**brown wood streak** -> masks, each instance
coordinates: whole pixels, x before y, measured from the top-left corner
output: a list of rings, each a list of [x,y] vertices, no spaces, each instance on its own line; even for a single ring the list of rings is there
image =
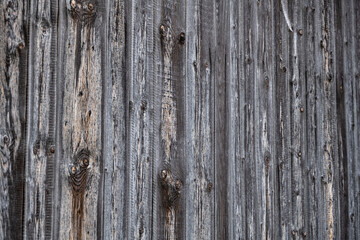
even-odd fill
[[[84,218],[84,196],[87,184],[88,173],[87,168],[89,164],[89,151],[86,149],[81,149],[75,156],[73,164],[70,168],[70,182],[72,189],[72,206],[71,221],[72,239],[82,239],[82,225]],[[73,0],[71,3],[71,16],[73,17],[78,33],[85,27],[87,32],[85,40],[87,44],[86,51],[86,70],[88,74],[91,58],[90,46],[91,42],[90,37],[93,23],[96,17],[96,13],[94,4],[87,1],[82,1],[76,2]],[[89,102],[89,96],[87,79],[84,83],[77,74],[76,79],[77,83],[81,82],[77,87],[80,91],[78,96],[82,97],[79,102],[81,114],[80,123],[78,131],[83,131],[83,136],[77,144],[84,145],[88,145],[84,142],[89,136],[91,111],[87,112],[87,106]],[[75,60],[76,65],[81,63],[77,62],[81,60],[81,50],[76,52]],[[80,48],[82,47],[77,45],[76,48]]]
[[[75,161],[75,164],[71,166],[70,171],[70,183],[72,187],[72,216],[71,221],[72,219],[73,239],[81,239],[82,233],[82,224],[84,213],[83,215],[84,203],[84,195],[87,183],[87,168],[89,164],[89,159],[88,152],[85,150],[81,152]]]
[[[178,206],[178,201],[181,191],[182,185],[181,181],[174,176],[171,171],[167,168],[162,170],[159,177],[162,190],[163,202],[165,210],[165,216],[166,220],[165,222],[166,226],[165,237],[167,239],[172,239],[176,238],[174,234],[175,234],[176,218],[176,213]]]

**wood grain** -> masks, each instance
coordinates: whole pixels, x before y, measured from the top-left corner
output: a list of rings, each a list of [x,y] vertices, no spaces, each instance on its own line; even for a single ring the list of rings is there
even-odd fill
[[[360,163],[360,83],[359,63],[360,57],[360,5],[359,1],[311,0],[302,1],[286,0],[255,1],[115,0],[28,0],[5,0],[0,3],[0,239],[360,239]]]

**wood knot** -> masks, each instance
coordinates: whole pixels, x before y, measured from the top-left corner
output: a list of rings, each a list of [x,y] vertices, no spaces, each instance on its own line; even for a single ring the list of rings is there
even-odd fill
[[[78,20],[83,23],[88,24],[92,23],[93,21],[96,17],[96,13],[94,4],[87,1],[81,2],[76,2],[75,0],[71,0],[70,5],[71,7],[70,12],[71,10],[71,14],[74,20]]]
[[[207,188],[208,192],[211,192],[212,188],[212,184],[213,183],[209,182]]]
[[[160,33],[162,37],[165,37],[166,35],[166,27],[163,25],[161,25],[160,28]]]
[[[183,186],[181,180],[174,177],[173,173],[168,169],[164,169],[162,170],[161,170],[159,178],[163,196],[163,200],[165,208],[169,209],[170,208],[175,207],[178,199],[180,195],[182,187]]]
[[[4,145],[5,143],[7,145],[9,142],[9,138],[6,134],[3,138]]]
[[[83,150],[76,154],[74,161],[70,166],[70,181],[74,194],[79,194],[84,192],[86,187],[87,177],[87,171],[89,164],[89,153],[87,150]]]
[[[179,38],[179,42],[182,46],[185,42],[185,33],[183,32],[181,32]]]

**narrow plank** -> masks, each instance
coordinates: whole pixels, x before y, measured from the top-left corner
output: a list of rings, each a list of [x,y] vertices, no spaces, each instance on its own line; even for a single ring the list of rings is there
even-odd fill
[[[129,239],[149,239],[152,233],[152,207],[148,207],[152,205],[153,179],[153,168],[158,160],[151,158],[152,150],[152,144],[151,140],[152,132],[152,108],[154,108],[152,101],[153,97],[152,92],[153,68],[154,35],[153,6],[152,2],[139,0],[131,2],[131,11],[128,17],[130,24],[128,30],[130,34],[129,39],[129,43],[126,47],[127,57],[131,62],[131,67],[129,73],[127,94],[129,103],[128,115],[129,113],[128,132],[128,160],[127,164],[128,184],[127,198],[128,204],[127,225],[127,234]]]
[[[30,45],[32,52],[29,58],[32,61],[29,79],[32,83],[31,93],[29,99],[32,103],[29,107],[32,125],[28,128],[30,152],[27,162],[27,185],[25,189],[26,193],[25,219],[27,223],[25,227],[25,236],[30,239],[51,238],[52,234],[53,212],[53,197],[55,166],[55,133],[56,115],[55,106],[56,72],[57,64],[56,60],[57,40],[57,2],[53,1],[49,2],[39,1],[34,3],[32,11],[34,21],[31,21],[31,34]]]
[[[291,112],[290,118],[291,124],[291,168],[292,187],[291,200],[293,208],[291,233],[297,240],[307,235],[304,233],[305,215],[306,213],[304,201],[304,170],[304,165],[303,163],[306,158],[305,142],[304,133],[306,129],[304,118],[304,113],[305,109],[302,98],[305,87],[305,79],[303,78],[304,70],[303,66],[304,58],[304,52],[302,49],[302,30],[302,16],[303,2],[289,2],[289,12],[292,12],[292,27],[293,31],[289,37],[291,52],[289,58],[291,69],[289,69],[291,76],[290,100],[291,104],[290,108]]]
[[[106,71],[109,76],[109,80],[106,84],[109,88],[103,93],[104,103],[106,110],[104,126],[103,130],[104,134],[104,163],[102,171],[103,177],[103,216],[102,235],[104,239],[125,239],[126,233],[126,206],[125,202],[126,198],[126,150],[127,144],[126,140],[127,132],[126,130],[127,116],[126,67],[125,58],[126,54],[125,49],[126,44],[125,33],[125,1],[112,1],[106,5],[108,24],[109,28],[107,34],[104,33],[103,41],[108,41],[107,53],[103,55],[103,59],[108,63],[103,68],[107,65],[108,67]]]
[[[343,55],[343,65],[344,69],[342,82],[340,86],[344,96],[343,98],[345,111],[345,121],[344,119],[345,127],[346,161],[347,162],[346,177],[347,183],[346,190],[348,204],[347,223],[348,224],[347,228],[348,238],[353,239],[357,238],[360,234],[358,227],[359,221],[356,216],[358,216],[357,209],[359,196],[357,192],[359,180],[356,174],[359,171],[355,168],[358,167],[358,158],[357,153],[358,143],[357,143],[359,132],[356,126],[358,116],[356,114],[356,107],[358,103],[356,97],[357,90],[356,69],[356,52],[352,48],[356,46],[358,41],[355,37],[356,36],[355,29],[355,18],[354,1],[349,1],[351,2],[341,4],[342,33]]]
[[[245,113],[246,109],[245,96],[245,86],[246,82],[245,77],[246,66],[245,59],[245,44],[246,38],[245,31],[246,27],[245,16],[245,5],[248,4],[244,1],[232,1],[230,7],[230,29],[232,37],[231,49],[231,61],[232,75],[231,79],[233,86],[230,90],[235,98],[231,102],[231,106],[233,114],[232,121],[231,132],[234,132],[234,137],[232,141],[234,142],[234,161],[232,165],[234,178],[234,184],[232,188],[233,200],[233,206],[231,206],[233,228],[232,232],[233,236],[233,239],[246,239],[247,222],[246,215],[246,207],[247,205],[245,193],[246,188],[245,183],[245,156],[246,152],[245,139]]]
[[[64,51],[61,61],[63,63],[62,76],[61,131],[62,148],[60,149],[62,162],[60,168],[61,201],[59,235],[60,239],[83,239],[88,238],[95,239],[98,235],[98,224],[102,224],[98,217],[101,213],[98,204],[100,204],[99,195],[102,191],[100,176],[103,164],[102,155],[102,111],[103,76],[106,76],[102,67],[103,62],[102,53],[105,49],[102,40],[102,27],[107,28],[104,16],[105,3],[86,1],[74,1],[68,2],[62,2],[61,8],[63,19],[63,32],[64,38],[62,43]]]
[[[26,139],[27,101],[26,97],[27,75],[27,57],[29,49],[27,39],[28,27],[29,5],[24,1],[2,1],[0,4],[0,12],[2,13],[0,19],[0,124],[0,225],[0,239],[20,239],[23,235],[23,214],[25,174]]]
[[[157,176],[159,183],[160,196],[157,208],[158,214],[158,233],[160,238],[168,239],[183,238],[184,220],[184,209],[185,203],[184,196],[186,193],[184,186],[185,181],[183,157],[185,153],[184,145],[185,121],[184,117],[185,107],[184,103],[185,85],[184,77],[185,75],[185,57],[186,49],[184,46],[186,39],[186,35],[184,31],[185,23],[185,1],[181,0],[175,1],[164,0],[159,3],[160,24],[159,28],[161,52],[159,57],[161,69],[160,71],[161,81],[161,100],[160,123],[160,149]]]
[[[214,142],[213,138],[214,126],[214,100],[213,102],[214,80],[215,35],[214,20],[214,3],[211,1],[196,1],[186,4],[186,27],[184,48],[186,49],[185,97],[183,100],[185,105],[184,114],[184,123],[185,127],[184,132],[186,142],[185,145],[186,152],[182,154],[184,160],[186,176],[186,182],[184,185],[186,202],[184,206],[186,220],[185,233],[186,239],[210,239],[214,238],[214,193],[213,189],[214,181]]]
[[[291,74],[292,70],[290,57],[291,51],[291,40],[289,36],[292,34],[292,23],[289,21],[294,19],[290,14],[291,4],[284,0],[276,2],[275,6],[276,12],[279,13],[275,20],[278,24],[276,27],[276,41],[277,49],[276,53],[277,57],[276,62],[276,76],[277,80],[276,89],[276,103],[277,107],[276,112],[278,121],[276,129],[277,133],[277,138],[276,155],[278,159],[278,181],[279,199],[280,237],[283,239],[291,238],[293,213],[292,206],[292,189],[291,191],[292,181],[291,175],[292,171],[291,164],[292,159],[291,144],[291,113],[290,90]]]
[[[347,164],[346,124],[345,103],[343,87],[344,83],[344,44],[342,10],[341,3],[334,0],[334,29],[335,39],[334,61],[335,65],[334,78],[336,82],[336,104],[337,132],[338,158],[339,160],[337,168],[338,172],[338,182],[339,186],[338,191],[339,196],[338,203],[339,214],[338,235],[346,239],[349,239],[348,222],[349,222],[348,199],[348,178],[347,173],[348,169]]]
[[[316,135],[316,114],[315,103],[316,101],[315,82],[314,78],[316,61],[313,54],[315,46],[314,39],[315,30],[314,27],[314,20],[315,10],[313,5],[313,1],[308,1],[306,8],[306,20],[303,32],[306,43],[305,47],[309,53],[305,55],[306,66],[305,73],[306,95],[306,100],[305,113],[306,117],[307,139],[307,168],[309,172],[306,180],[308,201],[307,202],[310,211],[309,218],[309,226],[307,234],[308,238],[318,238],[319,233],[317,227],[319,223],[317,220],[317,207],[315,186],[316,176],[317,175],[315,163],[316,157],[316,143],[315,139]]]
[[[214,64],[215,77],[213,86],[214,102],[214,161],[215,163],[214,168],[215,182],[214,186],[215,196],[214,202],[215,212],[215,239],[229,239],[229,233],[228,210],[229,212],[228,189],[229,185],[228,183],[230,175],[228,173],[228,151],[227,147],[228,141],[227,136],[229,132],[228,114],[229,108],[228,102],[229,72],[228,66],[230,57],[228,56],[229,50],[228,37],[229,17],[228,12],[229,10],[228,1],[215,1],[215,28],[216,34],[215,38],[216,44]]]

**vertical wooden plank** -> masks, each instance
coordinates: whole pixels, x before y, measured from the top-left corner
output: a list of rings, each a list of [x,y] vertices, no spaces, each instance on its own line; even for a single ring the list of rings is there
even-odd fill
[[[289,94],[291,105],[290,107],[291,111],[291,148],[289,149],[291,152],[291,176],[292,180],[291,193],[291,200],[293,208],[291,235],[297,239],[304,237],[305,209],[304,205],[303,174],[304,164],[302,163],[304,158],[306,158],[306,153],[304,145],[305,140],[304,135],[304,113],[305,109],[302,102],[303,90],[305,87],[305,82],[303,76],[304,71],[303,67],[304,57],[301,43],[302,29],[299,33],[299,28],[302,25],[301,18],[302,3],[294,3],[290,2],[288,6],[292,6],[292,27],[293,31],[289,38],[291,51],[289,60],[291,65],[291,73],[290,96]]]
[[[314,39],[314,20],[315,10],[313,5],[313,1],[309,1],[306,7],[306,20],[304,32],[304,38],[306,38],[306,43],[305,47],[308,52],[305,59],[306,63],[305,75],[306,93],[306,105],[305,109],[307,134],[307,167],[309,171],[307,178],[308,194],[309,217],[309,223],[310,223],[307,235],[310,238],[318,238],[318,234],[320,234],[317,229],[319,223],[317,220],[317,209],[318,205],[316,199],[315,183],[317,174],[315,164],[316,157],[315,153],[316,149],[316,125],[315,121],[316,115],[315,103],[316,101],[315,82],[314,78],[316,61],[313,54],[315,46]]]
[[[0,21],[0,213],[0,239],[20,239],[23,235],[23,214],[25,175],[26,135],[26,125],[27,101],[26,97],[27,77],[27,63],[28,47],[27,36],[28,28],[27,24],[28,20],[28,9],[29,5],[23,1],[15,1],[2,1],[0,4],[0,10],[1,14]]]
[[[231,131],[234,135],[230,141],[233,141],[234,161],[232,164],[231,168],[233,172],[234,183],[231,190],[233,195],[233,205],[231,206],[233,230],[232,229],[233,239],[245,239],[247,227],[246,220],[245,175],[245,108],[245,37],[245,14],[244,5],[247,4],[243,1],[232,1],[230,7],[230,24],[231,38],[232,42],[230,46],[231,48],[230,56],[231,75],[232,86],[230,89],[233,98],[231,102],[231,110],[233,113]]]
[[[30,104],[28,110],[31,114],[29,115],[31,124],[28,129],[30,150],[28,157],[26,171],[27,185],[25,189],[26,193],[25,218],[26,223],[25,228],[25,236],[30,239],[47,238],[51,238],[54,219],[53,216],[53,198],[55,185],[54,180],[56,168],[55,157],[55,140],[56,112],[55,108],[56,96],[56,81],[57,63],[56,59],[57,49],[57,2],[37,1],[33,3],[32,7],[31,36],[30,42],[31,54],[29,58],[32,63],[29,78],[31,85],[29,97]]]
[[[214,108],[214,98],[213,94],[214,88],[214,76],[215,38],[214,15],[214,3],[211,1],[186,2],[186,39],[184,47],[186,51],[185,99],[183,99],[185,106],[184,113],[185,137],[186,143],[184,157],[185,170],[186,174],[184,187],[186,202],[184,206],[186,219],[185,234],[185,239],[210,239],[214,238],[214,193],[213,189],[214,185],[214,159],[213,155],[214,149]]]
[[[276,77],[278,79],[276,89],[277,115],[277,136],[276,154],[278,157],[278,179],[280,220],[280,227],[281,231],[280,235],[283,240],[291,237],[292,219],[291,188],[292,181],[291,176],[291,153],[289,150],[291,149],[290,108],[290,90],[289,92],[291,78],[290,73],[291,73],[290,56],[290,50],[289,35],[293,30],[289,19],[293,19],[289,15],[289,6],[288,1],[276,1],[276,11],[279,13],[276,19],[278,26],[276,29],[277,60]]]
[[[127,106],[126,78],[125,48],[126,44],[125,33],[125,2],[120,0],[111,2],[106,6],[107,16],[109,23],[108,33],[104,35],[103,41],[109,38],[108,43],[107,52],[103,57],[106,61],[108,77],[109,81],[105,83],[109,88],[105,90],[103,97],[105,102],[104,104],[107,108],[104,121],[110,121],[105,124],[103,129],[105,141],[104,144],[104,164],[102,172],[103,176],[103,224],[101,228],[102,234],[102,238],[109,239],[124,239],[126,235],[126,221],[126,206],[125,202],[126,198],[126,150],[127,144],[126,140]]]
[[[127,164],[128,176],[128,184],[127,199],[128,203],[127,224],[127,238],[132,239],[149,239],[152,233],[152,200],[154,175],[153,169],[156,164],[157,159],[152,158],[152,143],[151,141],[153,134],[152,120],[153,116],[152,110],[154,109],[152,88],[153,80],[154,28],[155,29],[153,15],[153,2],[139,0],[131,2],[128,19],[130,24],[128,28],[129,36],[129,43],[125,50],[128,52],[127,58],[129,59],[128,84],[127,94],[129,103],[128,114],[129,112],[128,133],[128,160]]]
[[[336,70],[334,73],[334,79],[336,83],[336,107],[337,129],[337,135],[338,139],[337,144],[339,149],[338,154],[339,161],[337,166],[338,174],[338,182],[339,186],[338,191],[339,196],[338,203],[339,215],[340,221],[338,226],[339,230],[338,234],[347,240],[349,237],[348,225],[349,226],[348,196],[347,155],[346,132],[346,118],[343,86],[344,84],[344,44],[343,27],[342,8],[340,2],[334,1],[335,16],[334,23],[335,44],[334,59]]]
[[[229,238],[228,206],[229,206],[227,191],[229,178],[228,171],[228,155],[227,146],[228,142],[227,135],[229,130],[228,127],[228,114],[227,95],[229,75],[228,75],[228,63],[229,59],[228,50],[228,24],[229,20],[228,11],[228,2],[224,1],[216,1],[215,6],[216,38],[215,63],[214,96],[214,157],[215,164],[214,167],[215,183],[214,187],[215,195],[215,238]]]
[[[185,86],[184,75],[185,77],[185,57],[186,49],[184,46],[186,39],[186,35],[184,31],[185,21],[185,3],[183,0],[175,1],[169,1],[165,0],[160,2],[160,17],[161,15],[159,30],[161,46],[160,64],[161,68],[160,72],[161,80],[161,95],[156,97],[161,97],[160,126],[160,151],[158,173],[160,193],[158,211],[159,227],[158,231],[159,237],[167,239],[183,238],[184,220],[184,194],[186,190],[184,187],[185,178],[184,171],[184,156],[185,152],[184,147],[185,120],[184,116],[185,108],[184,102]]]
[[[359,89],[356,77],[357,71],[356,51],[354,47],[358,45],[358,38],[356,41],[356,34],[355,30],[356,26],[355,17],[355,7],[359,5],[354,3],[356,1],[349,1],[351,2],[341,4],[342,33],[343,55],[343,64],[344,70],[342,82],[340,86],[343,93],[343,97],[345,112],[345,130],[346,153],[347,167],[347,174],[346,172],[347,186],[348,216],[347,215],[348,231],[348,235],[349,239],[360,237],[359,226],[358,214],[359,198],[359,176],[357,167],[359,167],[358,160],[358,150],[359,146],[358,139],[359,132],[357,124],[358,123],[357,106],[359,102],[357,98]]]
[[[359,220],[360,212],[360,160],[359,162],[360,154],[360,69],[359,65],[360,61],[360,34],[359,36],[360,30],[359,22],[360,20],[360,5],[359,1],[353,1],[353,7],[352,5],[353,13],[353,24],[354,30],[352,36],[353,49],[354,59],[354,66],[353,70],[355,74],[353,89],[354,98],[353,96],[354,106],[353,110],[354,116],[354,121],[353,130],[355,141],[355,159],[357,159],[353,168],[354,170],[355,185],[353,189],[357,200],[356,203],[356,210],[353,217],[350,216],[352,221],[355,221],[357,231],[356,232],[356,238],[360,238],[360,218]]]
[[[99,194],[102,190],[100,183],[100,178],[102,162],[102,112],[102,95],[104,71],[102,53],[105,49],[101,34],[100,27],[107,27],[104,15],[105,3],[96,1],[74,1],[61,2],[60,7],[63,19],[63,45],[64,53],[61,59],[63,63],[62,76],[62,101],[61,106],[62,110],[61,121],[61,157],[62,161],[60,169],[61,173],[61,201],[59,238],[72,239],[96,238],[98,234],[98,225],[102,221],[97,217],[103,213],[98,211],[100,202]]]

